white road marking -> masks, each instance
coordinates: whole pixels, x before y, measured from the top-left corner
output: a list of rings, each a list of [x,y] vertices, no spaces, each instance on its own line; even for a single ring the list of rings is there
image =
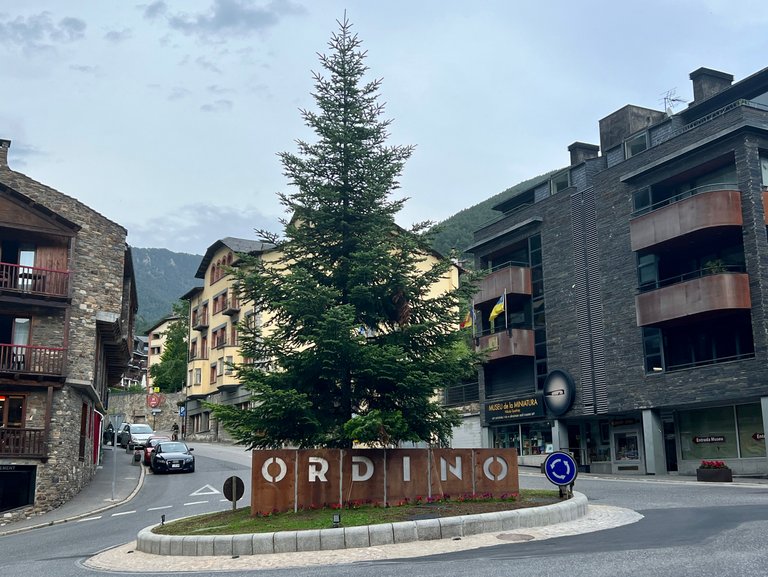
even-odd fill
[[[147,511],[153,511],[167,509],[172,508],[172,506],[168,505],[170,506],[163,506],[148,508]]]
[[[80,519],[76,522],[81,522],[92,521],[97,520],[102,518],[102,516],[94,516],[96,517],[92,517]]]
[[[130,511],[127,511],[123,512],[115,513],[111,515],[112,517],[126,515],[130,514],[134,514],[137,512],[134,510]]]
[[[207,495],[220,494],[220,491],[219,491],[209,484],[206,485],[194,492],[189,495],[192,496],[198,496]]]
[[[207,499],[206,501],[199,501],[184,503],[184,506],[194,505],[199,504],[203,504],[208,503]]]

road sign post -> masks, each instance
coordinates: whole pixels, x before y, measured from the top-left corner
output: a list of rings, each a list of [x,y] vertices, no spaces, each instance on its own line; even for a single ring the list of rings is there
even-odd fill
[[[238,500],[241,499],[244,493],[244,484],[242,479],[236,476],[232,476],[227,478],[224,484],[223,489],[224,496],[232,502],[232,511],[236,510],[236,505]]]
[[[577,464],[571,455],[568,453],[558,451],[550,454],[545,461],[544,466],[544,472],[548,480],[559,487],[561,498],[570,498],[573,494],[573,488],[578,472]]]

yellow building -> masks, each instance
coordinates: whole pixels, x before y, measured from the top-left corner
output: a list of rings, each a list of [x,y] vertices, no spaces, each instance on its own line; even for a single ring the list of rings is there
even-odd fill
[[[215,241],[207,250],[195,276],[205,281],[203,285],[192,289],[180,298],[189,301],[190,318],[188,342],[189,348],[184,428],[187,435],[200,440],[228,440],[232,438],[217,423],[204,403],[215,403],[248,408],[252,394],[239,383],[232,367],[243,362],[238,341],[237,324],[250,318],[261,325],[268,320],[268,312],[255,310],[252,303],[239,303],[234,290],[234,278],[226,273],[227,268],[237,263],[239,254],[255,255],[267,260],[276,260],[280,255],[271,244],[243,239],[229,237]],[[459,285],[459,268],[453,265],[450,270],[430,291],[430,298],[454,289]],[[428,251],[418,265],[420,272],[426,272],[442,256]]]
[[[204,281],[203,286],[193,288],[180,298],[189,301],[190,316],[188,341],[189,347],[184,427],[187,435],[194,435],[196,439],[217,440],[229,438],[225,431],[219,429],[216,421],[210,418],[210,410],[203,406],[203,402],[233,405],[247,408],[250,401],[250,392],[239,384],[232,367],[243,360],[239,350],[237,326],[239,322],[259,313],[251,305],[241,307],[233,288],[234,280],[225,270],[237,262],[239,254],[262,255],[273,248],[271,244],[230,237],[215,241],[207,250],[195,275]]]

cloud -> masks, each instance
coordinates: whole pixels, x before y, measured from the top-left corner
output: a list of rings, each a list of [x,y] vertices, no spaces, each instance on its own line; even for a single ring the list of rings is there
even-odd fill
[[[151,20],[165,14],[167,10],[167,6],[162,0],[158,0],[147,5],[144,10],[144,17]]]
[[[13,19],[7,19],[5,15],[1,16],[6,20],[0,20],[0,43],[19,46],[25,54],[33,54],[43,52],[49,52],[55,50],[55,44],[65,44],[80,40],[85,37],[86,24],[83,20],[71,17],[62,18],[58,23],[54,22],[49,12],[42,13],[26,17],[18,16]]]
[[[169,27],[186,35],[204,38],[216,37],[245,36],[252,33],[265,30],[276,25],[283,16],[299,15],[305,13],[305,8],[288,0],[274,0],[262,6],[257,5],[251,0],[214,0],[208,12],[194,13],[180,12],[169,14],[165,3],[161,1],[150,4],[144,11],[145,18],[155,19],[162,15],[166,17]]]
[[[179,100],[187,97],[191,95],[191,91],[185,88],[181,87],[173,87],[168,97],[168,100]]]
[[[218,85],[208,85],[206,88],[208,92],[219,95],[224,94],[232,93],[234,90],[222,87]]]
[[[31,146],[13,142],[8,152],[9,158],[8,164],[12,168],[21,168],[28,165],[28,159],[51,156],[49,154],[41,149]]]
[[[214,63],[202,56],[200,56],[194,61],[200,68],[220,74],[223,73]]]
[[[238,208],[215,206],[209,204],[195,203],[174,209],[171,213],[132,224],[128,224],[128,241],[131,246],[150,248],[166,248],[171,251],[195,254],[203,254],[210,245],[220,238],[229,236],[248,239],[257,240],[255,229],[263,229],[278,232],[282,229],[277,218],[265,215],[252,208]]]
[[[133,34],[131,28],[125,28],[121,30],[111,30],[104,35],[105,39],[113,43],[119,43],[131,38]]]
[[[92,75],[97,76],[100,74],[99,68],[97,66],[85,65],[69,65],[69,69],[74,71]]]
[[[231,110],[233,106],[233,101],[226,99],[218,99],[211,103],[206,104],[201,106],[200,110],[204,112],[222,112]]]

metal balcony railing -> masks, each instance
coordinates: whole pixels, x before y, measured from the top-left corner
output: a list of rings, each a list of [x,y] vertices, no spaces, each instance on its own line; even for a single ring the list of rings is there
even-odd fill
[[[70,271],[64,271],[6,263],[0,263],[0,290],[43,296],[68,297]]]
[[[479,386],[477,382],[474,383],[464,384],[447,387],[443,392],[443,404],[446,406],[455,406],[467,404],[473,402],[477,402],[479,399]]]
[[[22,374],[45,375],[53,375],[60,376],[64,374],[64,368],[65,348],[60,348],[10,344],[0,344],[0,371]]]
[[[46,456],[45,433],[44,429],[20,428],[10,428],[0,427],[0,457],[31,457],[40,458]]]

